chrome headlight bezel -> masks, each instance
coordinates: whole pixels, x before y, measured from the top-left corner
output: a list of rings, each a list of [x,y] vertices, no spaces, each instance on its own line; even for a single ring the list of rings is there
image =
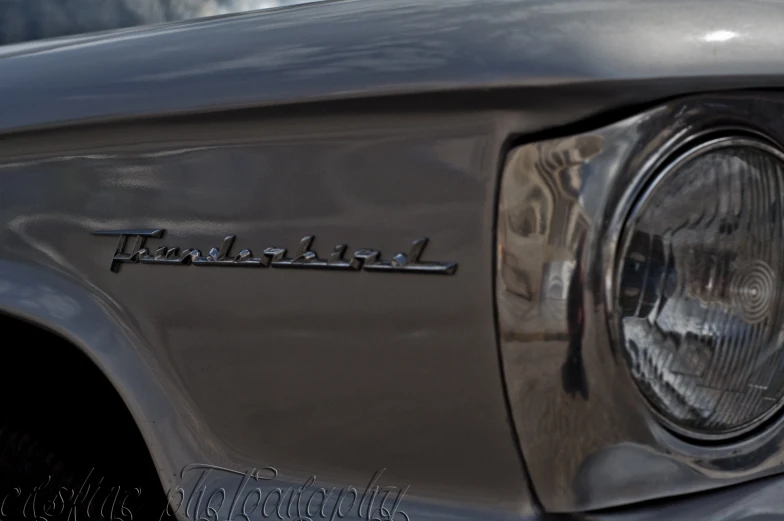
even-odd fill
[[[498,318],[502,360],[514,420],[533,484],[547,511],[559,512],[604,508],[639,501],[709,489],[784,470],[784,416],[774,413],[730,439],[686,436],[656,414],[636,386],[620,348],[615,313],[616,271],[625,223],[640,196],[671,162],[704,142],[730,136],[766,144],[777,151],[784,142],[784,96],[773,94],[735,94],[695,97],[674,101],[594,131],[520,145],[510,150],[502,174],[499,198],[497,285]],[[554,287],[566,289],[548,292],[547,280],[562,278]],[[580,338],[576,355],[569,339]],[[580,300],[579,312],[566,303]]]

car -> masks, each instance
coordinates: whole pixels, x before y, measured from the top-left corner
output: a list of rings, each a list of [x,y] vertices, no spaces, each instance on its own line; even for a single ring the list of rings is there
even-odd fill
[[[0,519],[363,520],[367,521],[758,520],[782,517],[784,405],[784,94],[784,5],[776,1],[622,0],[335,0],[268,10],[123,23],[44,30],[0,47],[0,319],[5,338],[0,416]]]

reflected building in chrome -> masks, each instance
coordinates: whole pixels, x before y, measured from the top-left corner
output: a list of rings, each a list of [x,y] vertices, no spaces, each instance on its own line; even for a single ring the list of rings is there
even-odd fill
[[[590,218],[579,201],[584,161],[599,151],[600,141],[589,136],[555,142],[544,142],[535,147],[523,147],[521,156],[516,158],[513,170],[505,176],[498,229],[499,243],[499,298],[507,303],[499,308],[514,315],[504,319],[516,322],[515,329],[531,339],[562,338],[569,334],[568,323],[570,292],[576,299],[580,277],[575,271],[578,250],[584,242],[590,226]]]

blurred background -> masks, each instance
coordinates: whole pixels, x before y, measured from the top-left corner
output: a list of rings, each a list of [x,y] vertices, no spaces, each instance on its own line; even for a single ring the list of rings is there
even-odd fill
[[[294,5],[318,0],[0,0],[0,45],[85,33],[156,23],[176,21],[225,14]]]

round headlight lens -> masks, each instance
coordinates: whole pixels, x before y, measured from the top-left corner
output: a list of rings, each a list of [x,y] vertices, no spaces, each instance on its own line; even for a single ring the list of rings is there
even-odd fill
[[[657,177],[638,202],[625,224],[616,281],[621,340],[635,382],[654,410],[673,430],[702,439],[723,439],[749,430],[779,410],[784,398],[784,328],[782,298],[784,266],[784,156],[766,144],[747,138],[722,138],[703,144],[676,160]]]

